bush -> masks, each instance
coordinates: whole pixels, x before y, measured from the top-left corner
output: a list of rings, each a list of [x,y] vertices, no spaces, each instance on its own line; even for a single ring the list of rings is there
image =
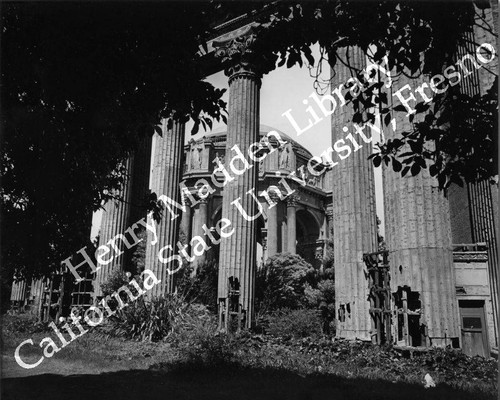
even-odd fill
[[[195,365],[199,367],[210,366],[220,366],[229,364],[233,362],[236,356],[237,343],[231,335],[223,332],[199,330],[191,332],[191,334],[187,336],[187,340],[178,342],[177,348],[181,357],[181,361],[190,365]]]
[[[262,268],[258,269],[256,276],[256,310],[259,317],[273,311],[283,308],[297,309],[305,304],[304,288],[308,278],[314,271],[311,265],[299,256],[286,253],[283,254],[277,254],[269,258]]]
[[[211,261],[207,261],[198,267],[196,276],[191,276],[193,269],[191,266],[187,265],[180,270],[176,275],[176,284],[178,292],[185,296],[185,297],[188,302],[199,303],[206,305],[211,310],[216,313],[218,304],[217,289],[218,291],[218,264],[213,260]]]
[[[268,318],[268,333],[277,337],[284,337],[303,338],[305,337],[321,335],[322,331],[321,324],[321,320],[316,310],[304,309],[292,310],[288,309],[284,309],[273,313]]]
[[[2,316],[2,327],[3,333],[6,333],[14,335],[21,334],[32,334],[42,332],[52,332],[52,329],[48,327],[48,324],[39,321],[34,315],[28,314],[10,314]]]
[[[101,289],[104,296],[108,296],[115,292],[124,285],[128,285],[129,279],[126,274],[126,273],[120,270],[116,270],[111,273],[107,281],[101,284]]]
[[[167,294],[167,295],[149,300],[141,298],[131,303],[126,307],[117,311],[115,315],[110,318],[110,328],[106,331],[114,336],[140,340],[158,341],[167,338],[173,331],[176,324],[184,315],[188,311],[189,305],[185,301],[183,297],[176,294]]]
[[[305,294],[309,307],[316,309],[320,311],[324,335],[334,333],[334,326],[332,330],[331,326],[335,316],[335,282],[331,279],[319,280],[315,288],[307,283],[305,289]]]
[[[225,333],[217,331],[217,319],[216,315],[209,312],[205,306],[197,304],[189,305],[188,311],[184,314],[182,319],[177,320],[173,333],[169,338],[173,348],[177,351],[179,362],[191,370],[194,368],[203,368],[209,366],[220,366],[229,364],[233,362],[238,348],[238,342],[235,336]]]

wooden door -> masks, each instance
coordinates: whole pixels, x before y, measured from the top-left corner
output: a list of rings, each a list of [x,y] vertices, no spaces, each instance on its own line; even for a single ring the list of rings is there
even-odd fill
[[[489,357],[489,348],[487,338],[487,328],[485,322],[484,301],[459,301],[462,330],[462,349],[465,354],[472,356],[478,355],[484,357]]]

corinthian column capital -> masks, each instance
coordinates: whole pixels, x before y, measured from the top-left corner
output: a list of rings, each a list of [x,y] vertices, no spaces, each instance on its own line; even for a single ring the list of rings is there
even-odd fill
[[[274,69],[275,59],[272,57],[267,57],[257,51],[258,37],[257,32],[259,25],[256,23],[233,32],[214,40],[213,45],[216,49],[215,53],[215,57],[221,60],[224,67],[225,74],[229,77],[229,83],[239,77],[244,77],[254,79],[260,85],[262,75]]]
[[[287,206],[294,207],[296,206],[300,199],[300,197],[296,194],[292,194],[288,196],[286,200],[287,202]]]

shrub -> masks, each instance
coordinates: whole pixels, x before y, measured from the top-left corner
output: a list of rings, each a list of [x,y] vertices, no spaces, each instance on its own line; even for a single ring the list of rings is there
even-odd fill
[[[297,309],[305,304],[304,289],[308,276],[314,272],[314,268],[299,256],[285,253],[283,254],[277,254],[269,258],[263,267],[258,270],[256,276],[256,310],[259,317],[267,313],[283,308]]]
[[[288,309],[284,309],[273,313],[268,318],[268,333],[274,336],[281,337],[303,338],[305,337],[321,335],[322,331],[321,326],[321,320],[316,310],[304,309],[292,310]]]
[[[320,280],[316,287],[306,284],[305,291],[305,295],[309,306],[320,311],[323,329],[323,333],[328,334],[332,334],[331,324],[334,319],[335,313],[335,282],[331,279]]]
[[[46,323],[40,322],[34,315],[28,314],[11,314],[3,316],[2,321],[2,328],[3,332],[14,335],[21,334],[32,334],[42,332],[52,332],[51,328],[48,327]]]
[[[193,268],[188,264],[177,273],[176,280],[177,288],[178,292],[185,296],[187,302],[200,303],[205,305],[214,312],[217,310],[218,271],[218,264],[213,260],[211,261],[207,261],[198,267],[196,275],[192,276]]]
[[[200,367],[207,366],[220,366],[228,364],[234,361],[236,354],[237,344],[233,337],[229,334],[222,332],[202,330],[193,331],[187,336],[187,340],[178,342],[177,348],[181,357],[182,362]]]
[[[129,283],[129,279],[126,274],[126,273],[120,270],[116,270],[110,274],[107,281],[101,284],[101,289],[104,296],[110,295],[115,292],[121,287]]]
[[[191,368],[201,368],[209,366],[219,366],[230,363],[234,360],[238,347],[238,342],[235,336],[225,333],[217,331],[217,317],[204,306],[199,304],[191,304],[182,319],[177,320],[173,335],[169,339],[174,349],[176,349],[181,363],[186,364]]]
[[[117,311],[115,315],[110,318],[110,328],[106,331],[114,336],[140,340],[158,341],[167,338],[173,331],[176,323],[182,318],[189,308],[183,297],[176,294],[167,294],[167,295],[149,300],[140,298],[122,309]]]

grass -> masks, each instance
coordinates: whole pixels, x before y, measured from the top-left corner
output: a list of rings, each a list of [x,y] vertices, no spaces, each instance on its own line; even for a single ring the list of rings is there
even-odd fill
[[[63,361],[66,366],[69,362],[73,368],[67,369],[79,371],[83,369],[96,373],[114,371],[122,369],[147,369],[152,363],[159,362],[171,356],[172,352],[170,344],[165,342],[157,343],[133,341],[109,336],[96,329],[94,329],[76,339],[63,348],[50,359],[45,359],[41,365],[50,371],[50,365],[54,366],[55,372],[62,373],[67,371],[57,371],[57,364]],[[34,345],[24,345],[21,351],[21,356],[29,362],[35,362],[43,354],[39,344],[43,338],[50,337],[58,346],[60,342],[53,330],[49,328],[41,332],[17,331],[12,330],[12,321],[24,320],[27,324],[33,321],[29,315],[13,316],[8,315],[3,318],[2,341],[2,352],[4,356],[14,359],[14,351],[21,342],[27,339],[33,339]],[[19,373],[24,372],[20,366],[14,362],[13,366]]]
[[[19,317],[8,316],[3,322],[3,344],[4,370],[2,399],[83,399],[94,398],[120,399],[143,398],[146,392],[149,399],[163,398],[182,399],[315,399],[321,397],[340,399],[368,398],[373,399],[494,399],[496,395],[496,370],[491,362],[468,358],[458,353],[436,350],[415,358],[407,358],[390,349],[382,349],[368,345],[322,339],[287,339],[247,335],[231,336],[209,332],[206,325],[169,340],[155,343],[131,341],[105,335],[100,330],[93,330],[80,337],[33,370],[23,370],[13,360],[14,349],[25,339],[32,337],[36,345],[51,331],[29,333],[19,322]],[[23,356],[38,359],[42,351],[37,346],[27,346]],[[429,372],[437,384],[436,388],[424,389],[423,379]],[[26,326],[31,321],[26,317]]]

